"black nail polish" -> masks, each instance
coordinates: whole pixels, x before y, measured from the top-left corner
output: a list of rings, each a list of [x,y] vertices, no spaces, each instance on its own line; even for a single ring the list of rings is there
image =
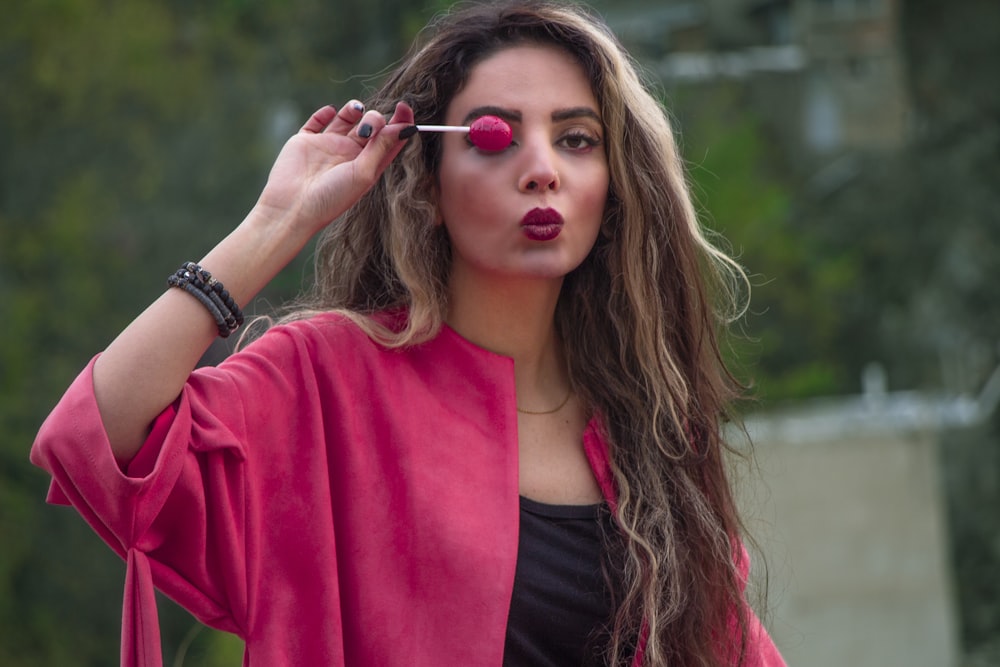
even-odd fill
[[[404,128],[399,132],[398,136],[400,140],[405,140],[410,138],[417,133],[418,129],[417,125],[412,125]]]
[[[369,138],[372,134],[373,129],[371,125],[367,123],[360,124],[358,131],[358,136],[362,138]]]

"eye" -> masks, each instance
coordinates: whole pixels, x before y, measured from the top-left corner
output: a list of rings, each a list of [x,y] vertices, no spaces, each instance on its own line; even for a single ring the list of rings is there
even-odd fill
[[[591,134],[580,130],[574,130],[563,135],[557,142],[558,145],[573,151],[583,152],[598,146],[602,143],[600,137]]]
[[[508,149],[519,145],[518,140],[511,139],[507,145],[495,150],[478,145],[471,139],[469,135],[466,135],[465,142],[469,147],[484,155],[499,155],[503,153]]]

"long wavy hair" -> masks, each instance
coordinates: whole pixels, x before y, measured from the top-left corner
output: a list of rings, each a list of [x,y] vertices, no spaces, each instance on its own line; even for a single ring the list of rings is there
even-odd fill
[[[418,38],[413,49],[367,103],[370,108],[386,109],[402,98],[414,108],[420,123],[442,123],[448,103],[464,87],[474,66],[497,51],[522,43],[554,45],[575,56],[592,84],[605,128],[610,187],[600,236],[589,256],[564,282],[555,316],[574,389],[603,425],[618,493],[616,509],[617,534],[605,536],[607,559],[614,561],[615,614],[608,627],[607,664],[628,664],[641,643],[645,665],[741,665],[748,642],[740,522],[727,477],[721,423],[738,388],[719,357],[718,330],[737,313],[744,276],[738,265],[711,243],[698,221],[668,116],[644,84],[637,67],[603,23],[582,7],[532,1],[471,4],[438,17]],[[368,194],[323,233],[317,245],[315,289],[297,304],[296,318],[315,311],[341,310],[385,346],[409,346],[436,336],[446,316],[451,249],[432,197],[441,155],[441,136],[427,132],[407,146]],[[408,318],[388,326],[378,313],[406,309]]]

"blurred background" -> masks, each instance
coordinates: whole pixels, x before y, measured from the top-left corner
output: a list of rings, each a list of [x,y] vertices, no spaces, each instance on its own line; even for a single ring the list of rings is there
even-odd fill
[[[758,466],[739,480],[750,529],[759,542],[757,581],[769,591],[761,610],[790,665],[974,667],[1000,664],[1000,290],[1000,85],[1000,4],[994,0],[621,0],[593,3],[639,61],[676,122],[704,223],[721,235],[753,276],[752,306],[726,343],[733,370],[752,387],[744,411]],[[239,221],[254,202],[279,147],[316,107],[366,95],[420,28],[449,2],[324,0],[36,0],[6,4],[0,16],[0,594],[0,664],[8,667],[117,665],[123,566],[70,510],[43,505],[47,477],[27,462],[28,449],[43,419],[84,364],[164,288],[164,279],[182,260],[198,258]],[[242,647],[233,637],[203,629],[164,598],[160,608],[167,665],[240,665]],[[247,311],[265,314],[310,281],[307,251]]]

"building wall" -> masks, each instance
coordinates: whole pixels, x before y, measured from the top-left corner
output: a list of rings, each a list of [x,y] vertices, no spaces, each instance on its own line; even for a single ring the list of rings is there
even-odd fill
[[[805,142],[812,149],[822,153],[845,148],[851,150],[880,150],[896,148],[905,140],[909,122],[903,54],[900,45],[898,3],[892,0],[811,0],[794,4],[792,9],[798,40],[808,54],[809,62],[806,93],[808,101],[803,129]]]
[[[834,440],[783,437],[779,428],[754,441],[761,480],[743,485],[742,501],[749,516],[749,529],[759,540],[768,565],[770,613],[765,620],[789,665],[816,667],[950,667],[957,664],[956,624],[947,557],[947,535],[936,438],[930,432],[848,433]],[[762,576],[759,559],[753,573],[758,582]]]
[[[910,102],[907,91],[905,61],[899,29],[901,0],[675,0],[654,7],[603,2],[610,24],[624,41],[671,88],[719,85],[735,79],[744,81],[761,99],[753,109],[793,147],[792,154],[809,162],[829,160],[845,153],[894,150],[906,142],[910,126]]]

